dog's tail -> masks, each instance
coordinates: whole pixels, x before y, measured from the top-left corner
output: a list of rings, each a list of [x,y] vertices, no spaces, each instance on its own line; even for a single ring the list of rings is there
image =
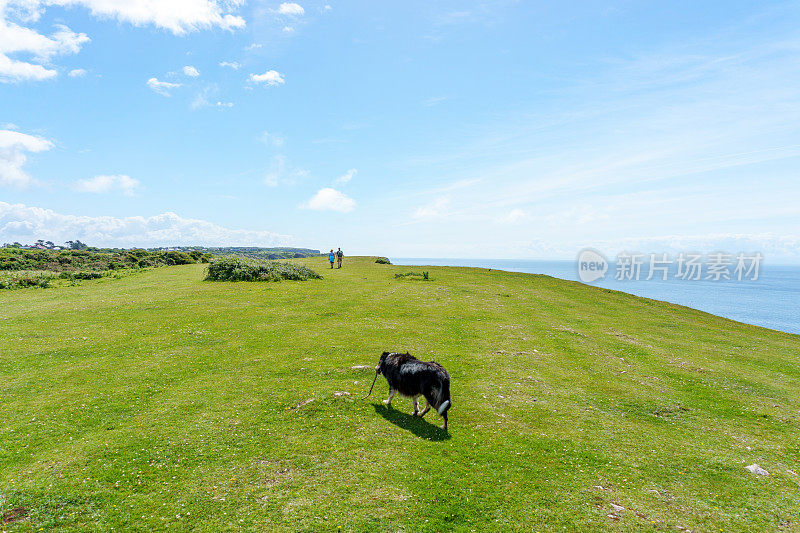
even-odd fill
[[[439,391],[438,399],[437,403],[439,406],[437,410],[438,414],[442,415],[449,409],[451,405],[450,394],[450,382],[449,377],[445,377],[442,381],[442,385]]]

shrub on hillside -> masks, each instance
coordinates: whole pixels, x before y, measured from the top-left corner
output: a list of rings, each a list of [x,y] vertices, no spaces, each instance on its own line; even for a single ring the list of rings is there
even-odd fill
[[[377,257],[375,263],[380,264],[386,264],[390,265],[392,264],[388,258],[384,257]]]
[[[215,259],[209,264],[206,280],[213,281],[271,281],[321,279],[320,275],[305,266],[282,262],[266,261],[242,257],[228,256]]]
[[[5,273],[0,276],[0,289],[17,289],[35,287],[48,288],[54,276],[50,273],[42,272],[31,272],[21,271],[23,272]]]

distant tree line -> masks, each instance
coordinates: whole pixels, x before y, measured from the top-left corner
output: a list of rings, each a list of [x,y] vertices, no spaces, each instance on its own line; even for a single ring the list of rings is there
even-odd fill
[[[171,250],[190,251],[197,250],[217,256],[239,256],[257,259],[265,259],[269,260],[313,257],[321,255],[320,250],[303,248],[285,247],[274,247],[270,248],[258,247],[182,247],[156,248],[156,250],[168,249]]]
[[[320,250],[304,248],[288,247],[213,247],[191,246],[175,246],[173,247],[155,247],[145,249],[151,252],[165,252],[174,251],[188,253],[197,252],[219,256],[226,256],[233,255],[268,260],[312,257],[321,255]],[[102,248],[90,246],[78,240],[68,241],[63,245],[57,245],[51,241],[39,239],[32,244],[22,244],[18,242],[2,244],[2,248],[57,250],[82,250],[92,252],[117,253],[123,253],[130,250],[123,248]]]

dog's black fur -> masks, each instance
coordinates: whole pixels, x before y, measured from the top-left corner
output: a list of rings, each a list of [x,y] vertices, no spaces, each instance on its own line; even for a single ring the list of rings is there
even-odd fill
[[[424,416],[432,406],[443,418],[444,422],[443,429],[447,430],[448,420],[447,412],[452,405],[450,395],[450,377],[447,371],[439,364],[434,361],[428,362],[421,361],[407,353],[406,354],[383,352],[375,371],[385,377],[390,387],[388,399],[382,402],[388,406],[396,392],[404,396],[412,398],[414,406],[413,415]],[[417,399],[420,395],[425,397],[427,405],[423,411],[419,411]]]

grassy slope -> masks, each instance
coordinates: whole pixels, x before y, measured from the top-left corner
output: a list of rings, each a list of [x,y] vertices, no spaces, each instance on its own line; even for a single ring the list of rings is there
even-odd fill
[[[343,271],[323,270],[326,258],[301,260],[326,276],[322,281],[235,284],[202,282],[204,265],[168,267],[126,278],[48,290],[33,289],[0,293],[0,513],[18,505],[30,508],[31,518],[0,528],[24,531],[57,526],[80,530],[337,530],[369,531],[666,529],[680,526],[698,530],[798,530],[799,479],[788,470],[800,471],[800,337],[733,322],[689,309],[546,277],[475,269],[430,267],[432,282],[392,279],[410,267],[373,265],[370,260],[348,258]],[[381,381],[369,401],[359,401],[371,382],[372,370],[352,370],[353,365],[374,365],[384,349],[401,350],[445,364],[453,378],[450,436],[438,431],[432,413],[423,421],[409,418],[410,400],[398,399],[392,412],[379,405],[387,386]],[[757,461],[772,474],[759,479],[742,468]],[[618,521],[608,517],[611,502],[626,507]]]

